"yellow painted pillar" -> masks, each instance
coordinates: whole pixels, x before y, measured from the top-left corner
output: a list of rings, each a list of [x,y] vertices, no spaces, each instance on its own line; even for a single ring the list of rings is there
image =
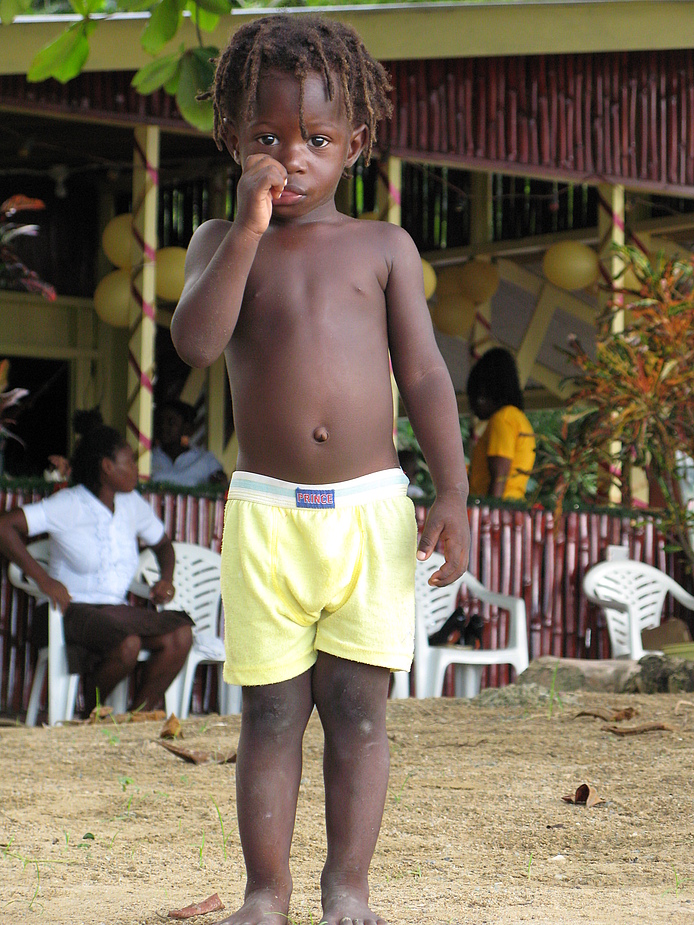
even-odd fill
[[[493,194],[492,173],[478,173],[471,174],[470,244],[488,244],[493,239]],[[491,300],[476,306],[474,319],[469,338],[470,357],[473,362],[492,345],[491,336]]]
[[[133,183],[133,229],[130,314],[129,325],[127,407],[127,437],[137,457],[139,477],[144,480],[149,478],[151,470],[154,358],[156,328],[155,319],[155,261],[157,244],[158,194],[158,178],[160,134],[158,126],[138,125],[134,132]]]
[[[623,261],[615,252],[614,247],[625,245],[625,191],[623,186],[602,184],[598,188],[598,252],[600,260],[603,286],[600,293],[601,309],[605,309],[613,297],[614,289],[622,287]],[[624,329],[624,316],[622,310],[615,315],[613,322],[613,330],[619,331]]]
[[[400,226],[402,217],[401,199],[402,195],[402,159],[395,157],[389,157],[379,166],[379,179],[377,187],[377,210],[380,218]]]
[[[622,185],[600,184],[598,188],[598,250],[603,285],[599,295],[600,307],[603,311],[616,299],[615,290],[623,286],[623,261],[615,251],[615,245],[623,245],[625,241],[625,191]],[[622,308],[613,314],[611,322],[611,331],[618,333],[624,329],[624,309]],[[610,479],[608,498],[611,503],[619,504],[622,500],[622,493]],[[622,448],[616,441],[610,448],[612,455],[616,457]]]

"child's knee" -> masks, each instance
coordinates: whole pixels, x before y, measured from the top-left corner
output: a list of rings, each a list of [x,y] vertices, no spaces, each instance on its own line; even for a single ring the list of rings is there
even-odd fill
[[[312,708],[312,702],[308,700],[302,691],[289,688],[284,684],[245,687],[243,697],[243,724],[253,729],[253,734],[263,738],[279,740],[288,736],[302,735]]]

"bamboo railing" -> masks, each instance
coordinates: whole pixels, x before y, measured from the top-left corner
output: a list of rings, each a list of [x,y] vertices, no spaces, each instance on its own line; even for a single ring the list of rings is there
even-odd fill
[[[483,169],[573,178],[591,182],[608,182],[691,193],[694,186],[694,55],[691,49],[566,55],[548,55],[391,62],[388,66],[392,74],[394,115],[388,127],[391,153],[407,159],[439,159]]]
[[[609,657],[609,642],[603,616],[586,601],[582,593],[582,578],[588,568],[604,558],[607,545],[628,545],[631,557],[653,564],[682,581],[674,555],[668,551],[654,521],[640,512],[572,511],[556,520],[553,512],[538,508],[528,510],[474,502],[469,508],[471,531],[470,571],[491,589],[524,598],[526,604],[530,658],[548,655],[597,659]],[[0,715],[22,717],[26,711],[36,654],[29,643],[34,601],[8,584],[6,562],[0,568],[0,660],[3,668],[0,689]],[[224,495],[144,491],[155,512],[161,517],[171,538],[220,549],[223,525]],[[22,487],[0,487],[0,511],[31,502],[51,491],[53,486],[39,483]],[[495,648],[506,644],[507,614],[485,605],[484,646]],[[216,706],[210,668],[197,682],[193,708],[203,710]],[[485,686],[500,686],[510,682],[510,668],[490,665],[482,676]],[[461,602],[471,612],[479,603],[465,596]],[[420,525],[426,516],[426,507],[416,509]]]

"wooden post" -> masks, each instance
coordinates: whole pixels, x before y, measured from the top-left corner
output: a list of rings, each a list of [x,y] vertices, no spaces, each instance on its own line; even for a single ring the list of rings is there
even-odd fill
[[[488,244],[493,238],[493,190],[491,173],[477,173],[471,174],[470,244]],[[473,362],[492,345],[491,336],[491,300],[476,306],[474,319],[470,333],[469,342],[470,357]]]
[[[402,195],[402,160],[397,157],[389,156],[379,163],[378,176],[376,191],[376,210],[379,219],[400,226],[402,219],[401,199]]]
[[[608,304],[613,301],[615,289],[622,287],[624,266],[621,257],[615,253],[614,246],[625,244],[625,192],[623,186],[618,185],[600,184],[598,188],[598,249],[603,286],[600,291],[599,301],[601,310],[606,309]],[[624,308],[612,314],[611,327],[614,334],[624,330]],[[622,502],[622,492],[610,481],[608,499],[613,503],[618,504]],[[622,447],[616,442],[611,445],[611,453],[616,459]]]
[[[138,125],[134,132],[133,183],[133,230],[130,315],[129,323],[127,411],[127,437],[137,457],[139,477],[144,480],[149,478],[151,470],[154,358],[156,328],[155,319],[155,262],[157,243],[159,144],[160,134],[158,126]]]

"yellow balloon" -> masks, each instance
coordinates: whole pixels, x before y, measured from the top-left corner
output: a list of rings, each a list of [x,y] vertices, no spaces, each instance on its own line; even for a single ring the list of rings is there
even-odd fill
[[[436,328],[443,333],[453,337],[467,338],[471,330],[475,314],[475,303],[470,299],[460,295],[454,296],[441,296],[432,311],[433,322]]]
[[[424,284],[425,297],[427,301],[432,298],[436,290],[437,281],[436,272],[430,263],[423,259],[421,261],[422,265]]]
[[[437,276],[437,298],[443,295],[460,295],[462,290],[461,283],[461,273],[464,266],[460,264],[457,264],[440,267]]]
[[[497,268],[491,262],[473,259],[464,264],[460,269],[458,276],[459,289],[462,294],[476,304],[489,301],[499,288],[499,276]]]
[[[548,281],[560,288],[569,291],[574,291],[586,288],[595,282],[599,275],[599,258],[595,251],[580,242],[572,241],[562,241],[554,244],[546,251],[543,260],[543,272]]]
[[[94,307],[97,314],[103,321],[115,327],[127,327],[129,320],[130,290],[130,271],[125,269],[117,269],[105,276],[97,285],[94,295]]]
[[[102,234],[102,247],[109,261],[118,268],[131,268],[132,214],[125,213],[115,217],[108,222]]]
[[[157,251],[155,260],[156,268],[156,293],[159,298],[173,302],[177,302],[180,297],[184,283],[184,272],[186,253],[186,248],[172,246],[163,248]]]

